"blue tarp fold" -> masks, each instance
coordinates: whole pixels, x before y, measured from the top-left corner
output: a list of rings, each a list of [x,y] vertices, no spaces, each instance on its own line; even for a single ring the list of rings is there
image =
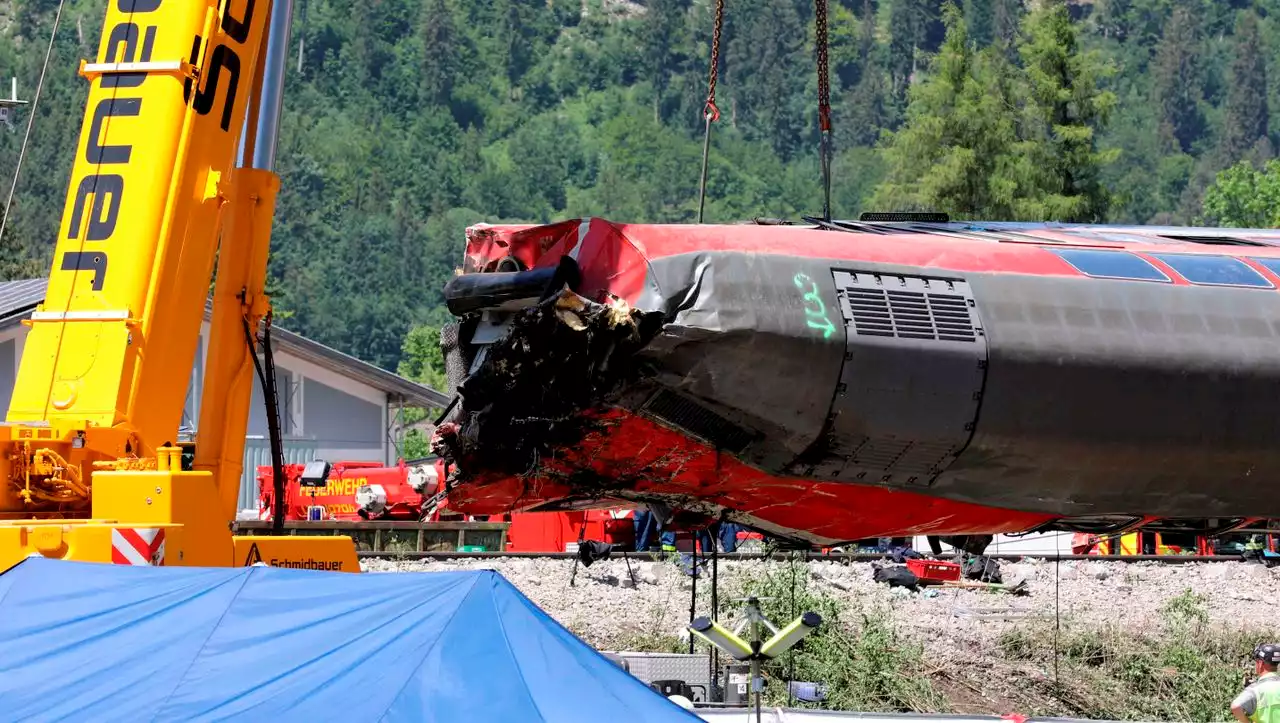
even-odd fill
[[[3,720],[168,721],[221,720],[286,721],[691,721],[699,719],[666,700],[568,632],[495,572],[352,574],[269,568],[154,568],[57,561],[31,557],[0,576],[0,716]]]

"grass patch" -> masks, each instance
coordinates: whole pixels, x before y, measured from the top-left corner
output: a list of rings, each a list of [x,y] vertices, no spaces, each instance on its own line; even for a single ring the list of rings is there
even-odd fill
[[[1211,627],[1205,598],[1188,590],[1162,605],[1159,625],[1150,630],[1128,630],[1118,627],[1078,628],[1065,620],[1056,637],[1060,680],[1051,693],[1067,710],[1043,711],[1047,713],[1119,720],[1229,721],[1228,705],[1244,684],[1252,649],[1261,641],[1275,638],[1277,630]],[[998,643],[1007,659],[1038,662],[1051,676],[1056,635],[1052,621],[1013,628],[1002,635]]]
[[[721,596],[720,622],[732,628],[741,603],[735,599],[750,595],[760,598],[762,611],[771,622],[781,627],[805,611],[817,612],[823,619],[823,625],[782,659],[763,666],[767,684],[765,697],[767,705],[787,705],[787,679],[823,683],[828,687],[825,708],[874,712],[937,712],[945,707],[944,697],[935,690],[925,672],[922,647],[899,634],[886,607],[863,606],[839,600],[811,583],[806,565],[796,564],[737,579],[732,592]],[[795,707],[807,707],[797,702]]]
[[[617,646],[617,650],[654,653],[688,653],[688,644],[675,635],[658,633],[647,631],[632,631],[620,637]]]

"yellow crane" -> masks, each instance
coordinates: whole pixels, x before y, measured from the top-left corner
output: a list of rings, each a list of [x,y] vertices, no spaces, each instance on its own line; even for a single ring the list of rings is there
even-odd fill
[[[81,61],[80,72],[90,85],[45,301],[33,314],[0,444],[0,571],[29,556],[131,564],[238,566],[260,561],[277,566],[359,571],[353,543],[349,537],[233,536],[245,435],[258,355],[258,332],[271,307],[264,290],[271,225],[279,179],[273,171],[292,0],[109,0],[99,49],[94,62]],[[208,293],[216,269],[213,311],[193,469],[183,470],[177,435]]]

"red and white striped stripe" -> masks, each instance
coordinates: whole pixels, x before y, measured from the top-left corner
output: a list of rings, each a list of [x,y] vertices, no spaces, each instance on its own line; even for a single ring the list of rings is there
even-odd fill
[[[134,565],[163,565],[165,550],[165,530],[161,528],[112,528],[112,560],[113,564]]]

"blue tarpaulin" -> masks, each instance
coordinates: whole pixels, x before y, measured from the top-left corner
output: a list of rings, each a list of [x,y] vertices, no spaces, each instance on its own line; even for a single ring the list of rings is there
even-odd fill
[[[351,574],[270,568],[163,568],[81,563],[29,558],[0,576],[0,716],[3,720],[164,721],[224,720],[311,721],[697,721],[698,717],[676,706],[572,635],[495,572]]]

